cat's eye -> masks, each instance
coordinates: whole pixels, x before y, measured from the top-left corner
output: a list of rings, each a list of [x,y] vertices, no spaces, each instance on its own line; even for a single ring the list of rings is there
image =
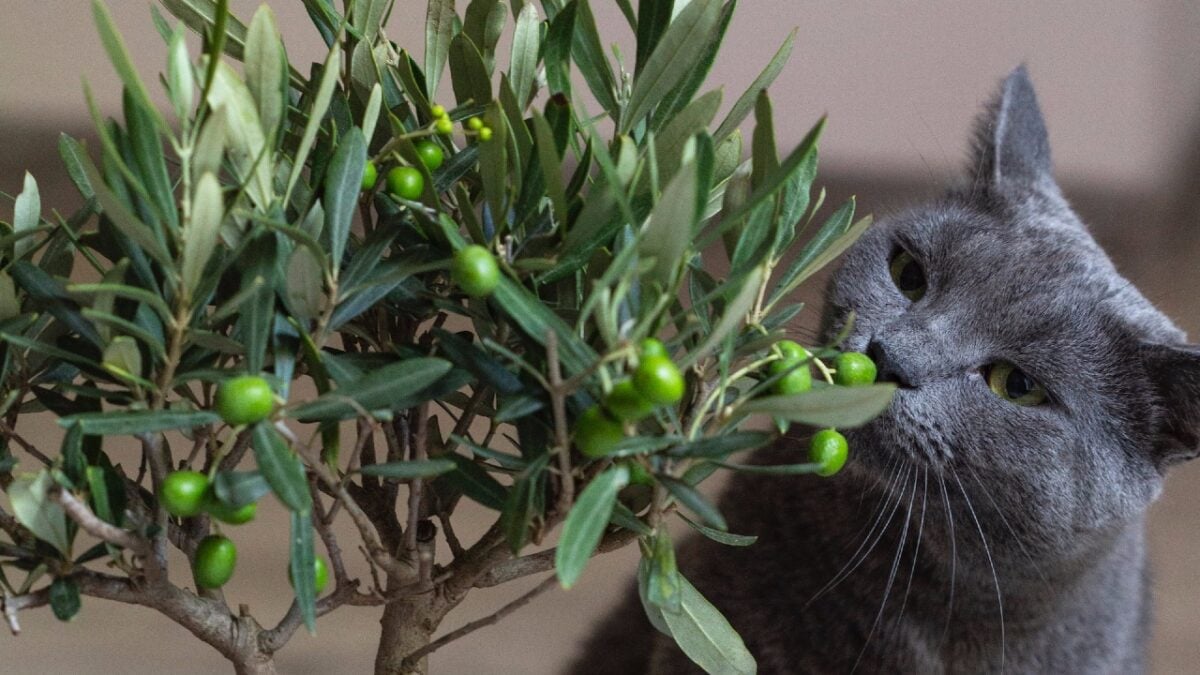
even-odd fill
[[[900,249],[892,258],[889,264],[891,277],[897,288],[904,296],[915,302],[919,300],[924,296],[926,289],[926,280],[924,272],[919,263],[908,252]]]
[[[1043,386],[1037,382],[1013,364],[1001,361],[985,367],[984,374],[990,389],[998,396],[1012,403],[1023,406],[1037,406],[1047,401],[1047,393]]]

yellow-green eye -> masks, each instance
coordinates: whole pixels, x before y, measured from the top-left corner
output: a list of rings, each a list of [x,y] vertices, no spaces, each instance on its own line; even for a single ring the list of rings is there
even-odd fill
[[[896,286],[904,296],[915,302],[922,298],[926,290],[926,281],[924,273],[919,263],[907,251],[899,250],[891,260],[889,266],[891,276]]]
[[[1043,386],[1038,383],[1013,364],[1005,362],[998,362],[985,369],[985,375],[990,389],[998,396],[1012,403],[1023,406],[1036,406],[1046,402],[1047,394]]]

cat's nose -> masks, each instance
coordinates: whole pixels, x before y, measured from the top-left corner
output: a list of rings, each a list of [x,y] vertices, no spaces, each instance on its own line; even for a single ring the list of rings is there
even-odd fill
[[[876,382],[892,382],[903,388],[913,388],[913,374],[907,371],[902,361],[895,358],[885,343],[872,337],[865,352],[877,366]]]

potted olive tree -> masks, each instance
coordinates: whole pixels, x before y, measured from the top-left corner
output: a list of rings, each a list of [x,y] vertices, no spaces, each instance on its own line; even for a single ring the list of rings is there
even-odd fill
[[[798,345],[784,331],[800,309],[788,295],[865,229],[849,202],[814,220],[822,200],[812,192],[821,122],[791,152],[777,153],[767,89],[792,49],[790,38],[718,122],[722,92],[703,87],[736,3],[732,0],[618,2],[637,41],[628,63],[611,61],[586,0],[471,0],[460,15],[453,0],[429,0],[423,48],[393,44],[383,32],[392,0],[304,0],[327,50],[323,63],[291,64],[268,6],[243,23],[219,0],[165,0],[153,20],[165,42],[165,70],[152,81],[138,75],[103,3],[92,6],[98,33],[124,85],[123,120],[96,119],[97,145],[61,137],[61,158],[85,205],[66,220],[48,216],[31,176],[14,202],[12,221],[0,223],[0,490],[0,587],[4,619],[15,633],[23,613],[45,605],[65,621],[90,597],[140,605],[176,622],[229,658],[238,673],[274,672],[273,657],[299,629],[346,605],[375,606],[382,614],[377,673],[427,672],[433,651],[508,613],[548,587],[574,585],[594,553],[636,543],[641,549],[640,587],[653,621],[710,672],[747,672],[755,667],[735,631],[678,572],[665,523],[682,517],[702,536],[745,546],[697,486],[715,472],[741,469],[732,454],[771,442],[790,421],[832,428],[861,423],[888,404],[889,386],[856,384],[849,368],[835,378],[836,345]],[[220,588],[235,572],[237,531],[265,497],[279,500],[290,512],[291,609],[281,619],[234,611]],[[469,590],[540,574],[546,580],[496,614],[442,635],[437,629]],[[757,471],[831,474],[845,461],[845,440],[831,428],[810,457]],[[475,501],[495,513],[491,526],[473,542],[454,535],[456,505]],[[25,416],[49,411],[65,431],[59,448],[23,434]],[[114,464],[111,444],[132,441],[141,449],[138,466]],[[370,577],[351,578],[345,556],[360,549],[367,555]],[[360,541],[338,542],[332,524],[351,521]],[[148,89],[162,85],[172,106],[155,108]],[[201,54],[188,52],[185,29],[202,35]],[[191,565],[168,565],[168,549],[182,550]],[[755,128],[747,144],[738,128],[751,116]],[[439,538],[453,554],[437,560]]]

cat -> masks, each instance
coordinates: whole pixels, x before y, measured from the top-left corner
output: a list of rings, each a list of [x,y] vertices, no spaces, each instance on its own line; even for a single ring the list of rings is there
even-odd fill
[[[1142,673],[1151,613],[1143,517],[1171,465],[1195,456],[1200,442],[1200,349],[1121,276],[1069,206],[1052,175],[1048,134],[1025,66],[1011,72],[977,122],[970,167],[963,184],[938,202],[878,222],[848,251],[829,283],[822,333],[835,336],[852,313],[856,320],[842,346],[874,357],[881,379],[899,387],[887,412],[860,428],[846,430],[852,460],[833,478],[735,475],[720,502],[733,532],[760,536],[755,545],[738,549],[696,537],[680,547],[680,570],[722,611],[746,642],[762,673]],[[669,675],[700,672],[670,639],[652,630],[634,596],[591,637],[573,672]],[[807,442],[799,432],[753,455],[757,463],[801,462]]]

